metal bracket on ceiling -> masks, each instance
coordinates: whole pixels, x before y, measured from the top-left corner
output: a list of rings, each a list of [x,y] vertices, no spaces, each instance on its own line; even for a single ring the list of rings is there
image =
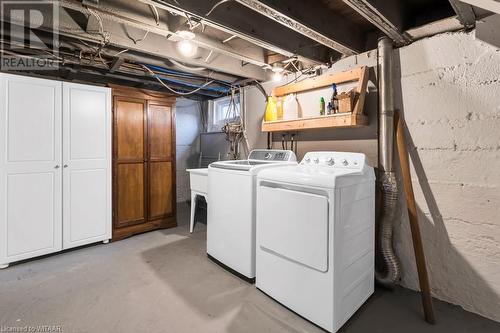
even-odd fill
[[[110,66],[109,70],[111,73],[117,70],[124,62],[125,61],[124,58],[120,57],[118,57],[114,59]]]

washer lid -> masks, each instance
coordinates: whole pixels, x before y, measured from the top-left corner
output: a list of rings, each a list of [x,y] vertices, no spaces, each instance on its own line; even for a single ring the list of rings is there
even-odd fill
[[[374,169],[366,164],[364,154],[352,153],[328,152],[311,152],[306,154],[304,158],[298,166],[289,166],[276,169],[264,170],[259,173],[258,178],[264,180],[326,188],[332,188],[352,185],[357,183],[375,180]]]
[[[210,167],[224,169],[237,170],[248,171],[254,167],[260,165],[274,163],[272,162],[261,161],[245,160],[232,160],[228,161],[222,161],[214,162],[210,164]]]
[[[288,150],[275,150],[257,149],[251,151],[247,160],[235,160],[219,161],[211,163],[209,167],[224,169],[245,171],[249,171],[258,167],[268,166],[276,164],[291,163],[296,164],[296,156],[292,151]]]

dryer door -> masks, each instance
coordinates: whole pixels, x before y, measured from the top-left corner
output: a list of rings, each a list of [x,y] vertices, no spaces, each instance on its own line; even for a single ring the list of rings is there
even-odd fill
[[[257,230],[259,246],[262,250],[272,253],[325,273],[328,269],[328,196],[294,190],[264,186],[262,184],[258,187],[257,222]]]

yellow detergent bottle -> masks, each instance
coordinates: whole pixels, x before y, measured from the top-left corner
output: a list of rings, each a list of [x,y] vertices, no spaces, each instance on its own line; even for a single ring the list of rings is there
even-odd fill
[[[277,119],[277,107],[276,102],[274,97],[270,96],[269,95],[266,107],[265,116],[265,121],[276,121]]]

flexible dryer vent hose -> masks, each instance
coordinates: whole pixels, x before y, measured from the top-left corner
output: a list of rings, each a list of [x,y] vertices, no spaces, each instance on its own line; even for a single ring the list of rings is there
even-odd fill
[[[400,279],[400,265],[393,248],[393,229],[396,216],[398,196],[398,189],[396,179],[394,172],[381,173],[381,178],[380,182],[382,195],[382,217],[380,221],[378,240],[385,270],[376,272],[375,276],[378,283],[388,288],[393,288],[394,284]]]

